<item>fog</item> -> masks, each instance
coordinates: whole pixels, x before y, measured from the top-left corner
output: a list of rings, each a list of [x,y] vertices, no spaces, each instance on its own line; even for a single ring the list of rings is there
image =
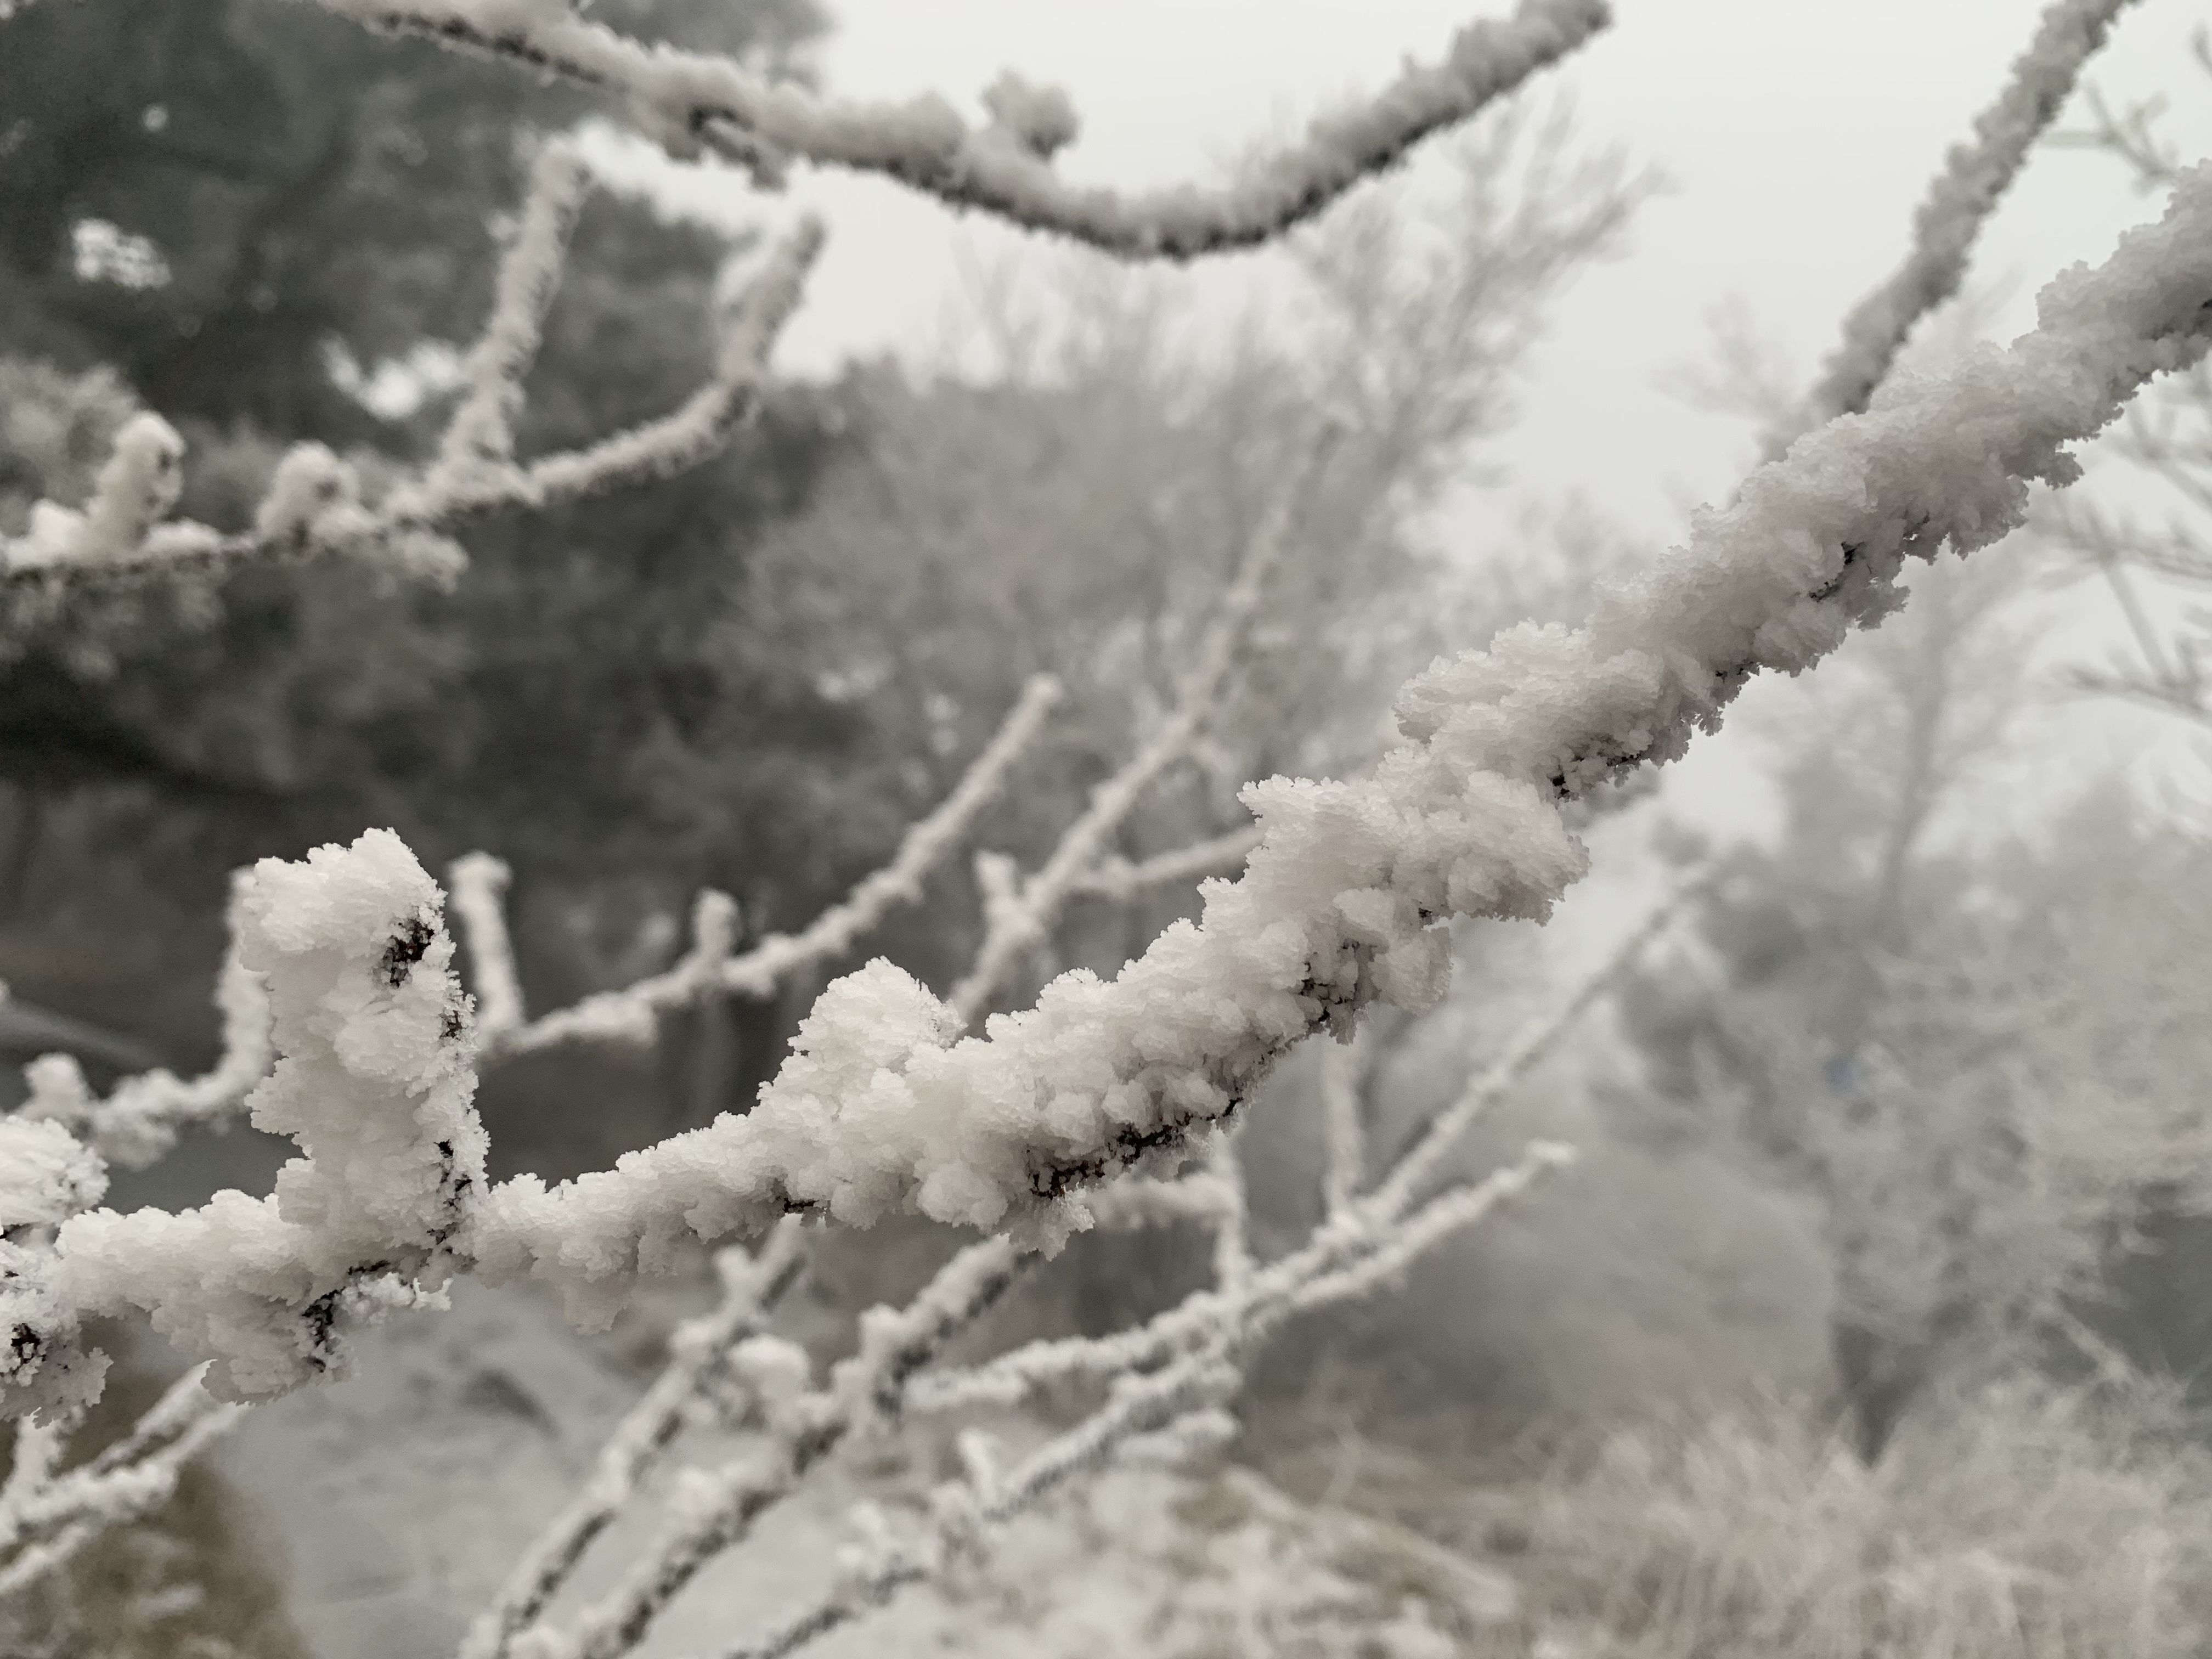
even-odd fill
[[[2212,46],[2187,9],[2125,0],[1604,4],[1315,4],[465,0],[0,0],[0,1319],[11,1444],[0,1486],[0,1659],[671,1659],[929,1654],[1312,1659],[2195,1656],[2212,1643],[2212,1138],[2206,589],[2212,585]]]

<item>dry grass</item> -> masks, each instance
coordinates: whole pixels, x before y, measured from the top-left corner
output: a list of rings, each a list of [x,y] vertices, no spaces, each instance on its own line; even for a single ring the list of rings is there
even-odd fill
[[[2145,1387],[2098,1397],[2021,1386],[1935,1403],[1906,1423],[1884,1457],[1871,1468],[1801,1412],[1778,1405],[1625,1427],[1578,1449],[1550,1453],[1515,1471],[1451,1472],[1436,1462],[1364,1453],[1350,1502],[1393,1514],[1513,1577],[1519,1615],[1469,1650],[1482,1659],[2166,1659],[2212,1654],[2212,1462],[2167,1397]]]
[[[1527,1547],[1517,1571],[1526,1597],[1525,1650],[1562,1659],[1862,1659],[1893,1654],[1919,1659],[2157,1659],[2204,1653],[2212,1597],[2212,1462],[2155,1400],[2103,1401],[2020,1388],[1935,1407],[1909,1424],[1875,1467],[1782,1409],[1615,1435],[1591,1455],[1546,1478],[1526,1506]]]

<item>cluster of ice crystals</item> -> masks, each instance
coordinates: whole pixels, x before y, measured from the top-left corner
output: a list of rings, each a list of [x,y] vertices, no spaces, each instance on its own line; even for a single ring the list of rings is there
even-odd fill
[[[68,1220],[57,1237],[60,1284],[75,1309],[113,1315],[136,1306],[185,1352],[219,1360],[215,1382],[242,1395],[275,1392],[342,1366],[345,1328],[438,1285],[483,1175],[484,1137],[473,1109],[467,1006],[450,968],[453,947],[441,924],[439,891],[396,836],[372,830],[347,849],[326,846],[296,865],[267,860],[252,872],[240,903],[240,961],[266,981],[277,1062],[246,1103],[257,1126],[295,1139],[302,1153],[282,1170],[274,1195],[257,1200],[233,1190],[184,1212],[94,1211]]]

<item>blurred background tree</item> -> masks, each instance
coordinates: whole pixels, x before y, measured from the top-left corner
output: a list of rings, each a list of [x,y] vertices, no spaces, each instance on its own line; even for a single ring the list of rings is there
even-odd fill
[[[0,866],[0,963],[24,994],[143,1035],[182,1063],[200,1057],[210,1031],[204,996],[228,868],[378,822],[402,828],[434,859],[494,844],[519,867],[528,971],[571,995],[600,969],[572,922],[610,878],[678,895],[714,881],[771,915],[805,907],[877,849],[820,833],[838,815],[793,810],[852,726],[775,648],[731,649],[750,543],[800,502],[850,415],[836,387],[784,394],[723,459],[672,484],[590,503],[520,530],[494,521],[471,534],[472,573],[453,594],[391,591],[357,571],[248,572],[216,583],[169,582],[15,617],[0,668],[0,773],[9,796]],[[374,459],[417,455],[489,299],[489,278],[536,139],[580,120],[586,100],[416,42],[382,40],[338,18],[270,0],[193,0],[187,5],[26,8],[0,21],[0,514],[21,514],[46,489],[66,499],[134,401],[179,418],[196,453],[189,511],[219,526],[239,524],[283,441],[313,436]],[[532,392],[524,448],[572,444],[665,410],[689,392],[708,343],[726,238],[604,191],[585,213]],[[792,73],[824,23],[807,0],[705,3],[625,5],[622,23]]]

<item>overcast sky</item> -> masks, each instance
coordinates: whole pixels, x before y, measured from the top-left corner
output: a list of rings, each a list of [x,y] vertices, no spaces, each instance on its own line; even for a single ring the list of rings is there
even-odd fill
[[[1547,82],[1573,91],[1591,142],[1616,141],[1670,181],[1638,218],[1624,256],[1583,276],[1554,309],[1547,337],[1530,357],[1519,423],[1492,452],[1528,490],[1580,490],[1618,521],[1660,542],[1678,538],[1687,507],[1728,493],[1752,453],[1742,425],[1689,410],[1658,386],[1668,371],[1705,356],[1712,310],[1737,300],[1808,374],[1832,343],[1844,310],[1893,267],[1905,248],[1911,212],[1948,147],[1965,136],[2035,27],[2038,0],[1620,0],[1619,23]],[[854,97],[897,97],[935,88],[974,111],[975,95],[1006,67],[1066,88],[1083,115],[1083,135],[1060,163],[1070,175],[1134,185],[1212,176],[1243,144],[1389,76],[1405,56],[1432,57],[1468,15],[1504,9],[1494,0],[831,0],[838,27],[819,61],[829,88]],[[830,221],[830,246],[780,358],[792,370],[824,373],[849,355],[896,351],[921,361],[940,350],[969,269],[1047,252],[1039,243],[873,180],[811,173],[793,191]],[[2008,294],[1997,331],[2007,337],[2032,322],[2034,290],[2075,259],[2101,259],[2122,228],[2156,211],[2108,157],[2045,147],[1985,232],[1974,281]],[[2212,149],[2212,83],[2189,61],[2188,40],[2203,9],[2184,0],[2144,0],[2127,15],[2090,77],[2118,100],[2172,92],[2174,133],[2196,155]],[[1264,262],[1243,255],[1188,277],[1206,306],[1231,307],[1264,279]],[[1508,521],[1503,498],[1475,493],[1458,501],[1439,534],[1478,547]],[[674,195],[708,212],[750,210],[728,176],[688,168],[669,182]]]
[[[1653,381],[1701,350],[1708,312],[1735,297],[1809,367],[1829,345],[1844,310],[1890,269],[1904,248],[1911,212],[1948,146],[1963,137],[2033,29],[2040,0],[1624,0],[1618,24],[1550,81],[1573,89],[1593,140],[1618,140],[1673,182],[1639,218],[1627,256],[1587,276],[1558,307],[1550,336],[1532,362],[1523,419],[1504,453],[1532,486],[1583,488],[1620,518],[1655,533],[1670,533],[1684,502],[1725,490],[1748,451],[1739,428],[1688,415]],[[1471,14],[1504,9],[1492,0],[833,0],[837,28],[821,61],[829,86],[848,95],[895,97],[932,88],[967,105],[1005,67],[1067,88],[1083,115],[1084,135],[1061,163],[1073,175],[1137,185],[1207,175],[1248,140],[1389,77],[1407,54],[1431,58]],[[798,192],[830,217],[831,248],[785,351],[793,367],[822,369],[850,351],[935,347],[962,289],[959,243],[987,264],[1024,239],[875,182],[829,175],[803,180]],[[1978,274],[2014,283],[2006,332],[2029,322],[2034,289],[2074,259],[2102,258],[2119,229],[2149,210],[2110,161],[2081,152],[2040,154],[1986,236]],[[2204,13],[2185,0],[2145,0],[2125,18],[2093,76],[2115,94],[2173,90],[2182,137],[2212,132],[2212,86],[2186,60],[2187,33]],[[1209,295],[1254,276],[1248,258],[1201,278]]]

